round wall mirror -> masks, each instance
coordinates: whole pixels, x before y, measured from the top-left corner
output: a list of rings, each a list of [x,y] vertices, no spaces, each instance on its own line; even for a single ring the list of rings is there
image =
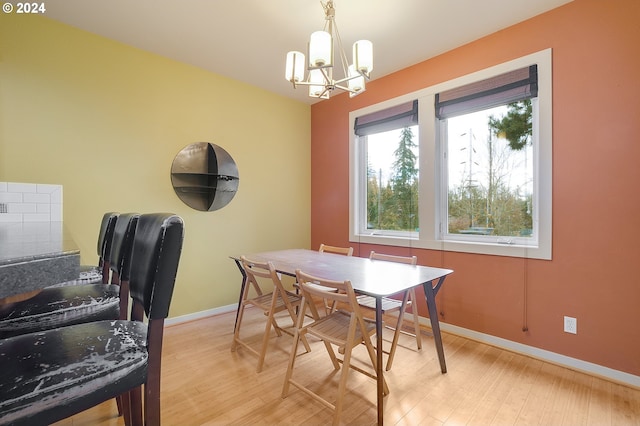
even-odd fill
[[[187,205],[197,210],[204,211],[215,211],[227,205],[233,198],[238,190],[239,182],[239,176],[237,167],[232,157],[222,148],[212,143],[204,142],[199,142],[188,145],[177,154],[173,161],[171,169],[171,177],[172,185],[177,196]]]

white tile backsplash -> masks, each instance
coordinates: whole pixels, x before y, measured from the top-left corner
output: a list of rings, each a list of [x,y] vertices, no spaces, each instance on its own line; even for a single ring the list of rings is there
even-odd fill
[[[39,213],[37,207],[45,204],[25,203],[7,203],[7,213]]]
[[[17,183],[8,182],[8,192],[29,193],[36,193],[37,191],[37,184]]]
[[[49,213],[51,222],[62,222],[63,220],[63,213],[62,204],[52,204],[51,207],[52,207],[50,212]]]
[[[23,222],[23,214],[3,213],[1,214],[0,215],[0,222]]]
[[[27,193],[23,193],[23,202],[26,203],[43,203],[50,204],[51,202],[51,198],[49,194]]]
[[[48,214],[40,214],[36,213],[34,214],[24,214],[23,217],[23,222],[50,222],[51,220],[50,215]]]
[[[0,202],[5,203],[22,203],[23,201],[23,194],[21,193],[5,192],[0,192]]]
[[[63,219],[63,190],[62,185],[17,183],[11,182],[0,182],[0,222],[61,222]]]
[[[63,203],[62,194],[62,186],[60,186],[57,190],[50,193],[51,201],[52,204],[61,204]]]
[[[60,186],[59,185],[41,184],[36,184],[36,192],[41,193],[52,193],[60,190]]]

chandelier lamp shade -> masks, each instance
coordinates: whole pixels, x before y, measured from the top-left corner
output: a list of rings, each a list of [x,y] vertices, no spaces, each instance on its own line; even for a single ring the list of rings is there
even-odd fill
[[[285,78],[295,86],[308,86],[309,96],[328,100],[331,92],[337,89],[346,91],[353,97],[365,91],[365,80],[369,80],[373,67],[373,46],[369,40],[360,40],[355,42],[352,49],[353,63],[349,65],[342,43],[335,20],[335,10],[333,0],[329,0],[325,2],[320,2],[325,12],[325,23],[323,31],[316,31],[311,34],[308,46],[307,59],[304,53],[297,51],[291,51],[287,53]],[[337,48],[339,66],[333,58]]]

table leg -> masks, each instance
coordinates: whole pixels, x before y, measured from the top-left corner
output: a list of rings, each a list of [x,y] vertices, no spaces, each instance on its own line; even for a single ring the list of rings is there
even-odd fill
[[[245,287],[247,283],[247,277],[246,273],[243,268],[239,259],[234,259],[235,262],[242,276],[242,281],[241,285],[239,301],[234,324],[234,333],[237,326],[237,322],[240,310],[242,307],[242,300],[244,292]]]
[[[435,294],[436,292],[431,282],[423,283],[423,286],[427,304],[429,316],[437,352],[441,368],[443,374],[447,372],[445,358],[442,341],[437,310],[435,299]],[[442,277],[435,288],[440,288],[444,278]]]
[[[384,397],[384,381],[382,364],[383,366],[383,346],[382,331],[383,327],[382,306],[382,297],[376,297],[376,353],[377,361],[376,365],[377,389],[377,425],[383,425]]]

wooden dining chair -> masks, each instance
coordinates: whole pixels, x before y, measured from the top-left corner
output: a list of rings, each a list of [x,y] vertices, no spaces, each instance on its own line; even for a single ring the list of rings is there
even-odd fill
[[[128,213],[126,214],[121,214],[119,220],[114,229],[113,242],[110,253],[110,261],[109,265],[110,273],[110,284],[119,286],[119,319],[127,319],[129,306],[129,285],[132,251],[135,234],[140,214],[136,213]]]
[[[300,308],[301,296],[285,290],[272,262],[265,263],[251,260],[241,255],[241,264],[246,274],[247,284],[244,288],[244,293],[242,297],[241,307],[239,311],[231,350],[235,351],[239,344],[258,357],[257,372],[261,372],[263,367],[272,327],[280,338],[282,332],[294,336],[293,328],[296,321],[296,313]],[[265,326],[262,338],[262,343],[259,350],[254,349],[252,345],[240,337],[240,331],[245,309],[250,306],[254,306],[262,310],[266,318]],[[280,326],[276,319],[276,314],[286,311],[291,320],[291,324],[288,328]],[[305,337],[303,343],[307,352],[311,350]],[[250,288],[254,288],[255,296],[250,297]]]
[[[109,245],[110,253],[107,258],[111,260],[107,262],[113,278],[111,284],[95,284],[67,285],[46,287],[33,297],[9,304],[0,305],[0,339],[18,335],[88,322],[112,319],[125,319],[127,315],[128,291],[128,279],[121,287],[119,274],[123,268],[128,268],[138,217],[137,213],[121,214],[110,231],[112,241]]]
[[[344,398],[349,370],[352,369],[376,380],[376,353],[370,338],[375,332],[375,323],[363,318],[350,281],[335,281],[309,275],[296,269],[296,277],[301,289],[303,298],[301,311],[296,322],[296,331],[283,387],[282,397],[287,398],[291,384],[334,411],[333,424],[338,425],[344,406]],[[312,383],[305,384],[292,377],[297,357],[297,348],[299,340],[310,334],[322,340],[335,370],[342,368],[334,404],[317,392],[318,383],[317,372],[313,372],[315,387]],[[352,349],[361,344],[365,345],[371,365],[363,368],[352,363]],[[338,309],[321,318],[315,303],[315,299],[324,299],[346,307],[346,310]],[[304,326],[305,311],[309,307],[314,321]],[[384,394],[388,395],[389,391],[385,380],[384,385]],[[334,346],[343,357],[337,358]],[[323,387],[323,383],[318,387]]]
[[[183,222],[180,217],[170,214],[143,214],[139,218],[133,244],[130,275],[130,291],[133,302],[130,320],[98,321],[17,336],[0,340],[0,425],[46,425],[63,419],[122,394],[126,425],[160,426],[160,368],[164,319],[168,316],[183,240]],[[144,403],[142,397],[142,385],[144,385]]]
[[[391,346],[389,352],[385,351],[388,355],[386,370],[390,370],[392,365],[400,334],[404,333],[415,337],[418,350],[422,349],[422,343],[417,306],[413,306],[412,310],[414,330],[414,334],[402,331],[403,319],[407,308],[416,302],[415,288],[412,288],[402,293],[402,298],[399,300],[387,297],[382,297],[382,313],[385,315],[394,312],[398,313],[395,327],[385,324],[385,327],[394,330]],[[405,257],[378,253],[370,251],[370,259],[375,260],[386,261],[416,265],[418,260],[416,256]],[[376,307],[376,300],[373,296],[361,295],[356,298],[360,306],[366,309],[375,311]]]
[[[326,245],[321,243],[318,251],[322,253],[328,253],[339,254],[349,256],[353,256],[353,247],[341,247]],[[326,314],[331,313],[335,308],[335,303],[329,303],[326,299],[323,303]]]
[[[353,247],[339,247],[322,244],[321,244],[319,248],[319,252],[325,252],[330,253],[341,254],[349,256],[353,256]]]

